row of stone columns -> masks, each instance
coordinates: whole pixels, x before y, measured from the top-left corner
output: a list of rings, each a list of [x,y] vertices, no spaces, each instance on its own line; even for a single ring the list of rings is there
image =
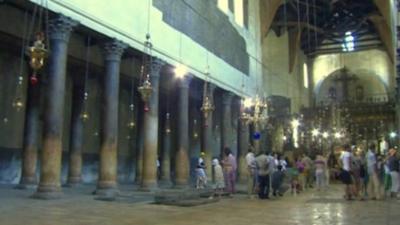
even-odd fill
[[[49,33],[51,52],[49,59],[49,70],[47,87],[45,97],[45,105],[43,131],[43,149],[41,155],[40,182],[34,197],[41,198],[57,198],[62,194],[60,174],[61,172],[62,136],[64,117],[64,107],[68,45],[71,30],[79,23],[63,15],[59,17],[50,21],[49,26]],[[117,183],[117,154],[118,132],[118,111],[121,56],[128,45],[115,39],[104,45],[103,49],[105,70],[102,91],[101,137],[99,175],[96,193],[100,198],[114,198],[118,192]],[[159,108],[159,96],[160,74],[163,63],[159,60],[153,60],[150,78],[153,88],[153,92],[149,101],[149,112],[144,112],[139,141],[141,141],[138,154],[136,179],[143,189],[149,190],[157,187],[157,152],[159,141]],[[187,76],[179,80],[178,119],[178,142],[175,160],[175,186],[188,186],[189,176],[189,89],[191,77]],[[36,184],[36,169],[39,121],[39,98],[40,86],[29,86],[29,105],[27,110],[22,173],[20,188],[28,187]],[[69,162],[68,185],[73,186],[81,182],[83,133],[83,124],[80,116],[82,112],[83,104],[77,86],[74,90],[71,129]],[[169,119],[163,133],[163,155],[161,179],[165,185],[171,183],[170,163],[171,139]],[[231,105],[233,94],[227,93],[223,98],[222,146],[230,146],[228,134],[231,128]],[[207,173],[211,175],[211,160],[212,112],[208,117],[204,119],[202,147],[206,152]],[[246,142],[240,142],[241,154],[247,149]],[[248,132],[248,126],[241,125],[241,132]],[[211,93],[215,90],[215,86],[211,85]],[[239,138],[249,139],[243,135]]]

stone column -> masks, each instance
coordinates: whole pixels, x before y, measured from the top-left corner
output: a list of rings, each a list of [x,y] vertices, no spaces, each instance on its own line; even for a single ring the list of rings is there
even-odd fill
[[[71,129],[70,141],[69,162],[67,186],[71,187],[78,185],[81,181],[82,157],[83,135],[83,122],[81,116],[82,111],[84,102],[84,90],[83,86],[74,85],[73,92],[72,108]]]
[[[22,189],[35,188],[37,185],[37,179],[36,175],[37,161],[38,148],[39,128],[40,100],[40,82],[36,85],[29,85],[28,92],[27,110],[26,114],[24,135],[23,146],[22,166],[21,179],[19,184],[16,188]]]
[[[103,100],[101,127],[100,163],[99,168],[99,178],[96,193],[98,195],[98,199],[102,199],[113,200],[118,193],[117,184],[117,153],[118,131],[118,109],[119,97],[120,65],[121,57],[125,48],[127,48],[126,44],[116,39],[105,44],[104,48],[105,70],[103,85]]]
[[[137,143],[136,162],[135,180],[135,184],[137,185],[141,185],[142,181],[143,169],[143,159],[144,137],[143,131],[144,129],[144,122],[142,117],[141,120],[139,124],[139,128],[137,137],[138,141]]]
[[[189,156],[188,158],[189,143],[189,88],[191,77],[187,76],[180,80],[178,86],[179,86],[178,109],[178,149],[176,153],[175,172],[175,185],[178,187],[184,187],[188,185],[189,173]]]
[[[231,110],[232,106],[233,93],[229,92],[224,92],[222,96],[222,102],[223,106],[222,107],[222,121],[221,126],[222,124],[221,135],[221,142],[222,146],[221,152],[226,147],[232,148],[232,140],[231,136],[232,126],[231,127],[232,114]],[[236,156],[235,152],[234,155]]]
[[[77,22],[65,16],[61,16],[50,21],[49,26],[49,34],[51,51],[49,57],[49,70],[47,88],[47,92],[45,95],[45,99],[43,139],[43,147],[41,155],[41,165],[40,182],[37,191],[32,197],[44,199],[58,198],[62,195],[60,181],[61,166],[62,148],[62,134],[64,119],[64,103],[65,97],[66,75],[68,44],[72,28],[77,25]]]
[[[171,134],[170,114],[168,112],[166,115],[165,122],[165,126],[163,132],[162,130],[163,136],[162,156],[161,169],[161,178],[160,182],[163,186],[167,186],[167,187],[172,185],[171,178],[170,170],[171,164],[170,160],[171,150],[172,139]]]
[[[153,59],[150,77],[150,81],[153,87],[153,91],[150,98],[148,102],[149,110],[150,111],[144,112],[143,138],[144,142],[143,155],[143,175],[142,179],[141,188],[145,190],[149,190],[153,189],[157,187],[157,165],[156,165],[158,150],[158,132],[159,100],[159,89],[160,71],[162,67],[163,63],[160,59]]]
[[[247,121],[245,120],[239,119],[239,138],[238,143],[239,149],[239,153],[238,160],[239,158],[238,175],[239,175],[238,179],[240,183],[244,183],[246,182],[247,164],[245,158],[246,155],[248,151],[249,141],[249,126]]]
[[[205,160],[207,178],[211,181],[212,177],[212,159],[213,155],[212,146],[212,141],[213,135],[212,137],[213,119],[213,112],[209,112],[208,117],[206,118],[205,119],[203,114],[203,127],[202,125],[203,132],[202,147],[201,149],[206,152],[205,153],[204,162]],[[208,84],[208,95],[210,99],[210,100],[214,106],[215,107],[213,95],[215,90],[216,86],[212,84]]]

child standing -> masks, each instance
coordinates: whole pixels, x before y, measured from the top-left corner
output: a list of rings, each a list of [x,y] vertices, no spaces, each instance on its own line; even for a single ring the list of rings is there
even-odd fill
[[[218,159],[213,159],[212,163],[214,171],[215,178],[214,181],[214,195],[218,195],[220,198],[225,187],[223,171]]]
[[[324,180],[325,170],[326,166],[324,158],[323,159],[322,155],[317,155],[317,157],[315,161],[315,168],[316,186],[318,191],[320,191],[325,185],[324,186],[325,182]]]

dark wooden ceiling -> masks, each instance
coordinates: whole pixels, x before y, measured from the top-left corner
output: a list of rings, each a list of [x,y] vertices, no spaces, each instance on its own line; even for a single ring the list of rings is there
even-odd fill
[[[301,37],[300,46],[306,55],[311,56],[322,54],[328,54],[342,52],[342,46],[346,32],[351,31],[354,38],[354,51],[356,51],[382,47],[382,41],[374,25],[369,18],[372,15],[379,15],[379,11],[373,0],[283,0],[283,4],[279,8],[271,25],[271,28],[279,37],[285,29],[289,30],[294,29],[300,30]]]

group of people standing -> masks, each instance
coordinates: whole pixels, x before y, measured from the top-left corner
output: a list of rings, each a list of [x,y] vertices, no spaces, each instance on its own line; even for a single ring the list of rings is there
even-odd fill
[[[399,159],[397,156],[397,151],[395,148],[391,148],[386,155],[381,155],[377,154],[375,144],[371,144],[366,152],[362,149],[351,146],[347,144],[343,148],[339,162],[341,169],[340,178],[345,185],[345,193],[344,197],[349,200],[354,198],[362,200],[366,199],[377,200],[387,197],[396,198],[399,191],[399,172],[400,168],[399,163]]]
[[[247,192],[250,197],[257,193],[260,199],[268,199],[269,197],[270,188],[272,188],[273,196],[282,196],[285,191],[284,191],[282,186],[285,175],[287,164],[286,160],[282,159],[280,155],[276,154],[272,155],[271,153],[267,152],[261,152],[257,155],[255,155],[251,146],[250,146],[247,154],[245,157],[247,168]]]
[[[250,197],[254,193],[258,194],[259,199],[268,199],[269,197],[270,188],[272,188],[272,196],[281,196],[290,189],[292,194],[297,194],[304,190],[314,187],[314,182],[316,185],[316,189],[321,190],[329,185],[329,171],[326,158],[319,153],[313,161],[307,154],[302,154],[291,161],[287,156],[284,160],[281,155],[276,153],[262,152],[255,156],[251,147],[246,156],[248,175],[247,191]]]
[[[236,178],[237,164],[236,159],[229,148],[225,146],[223,153],[223,157],[220,159],[215,157],[212,161],[213,174],[214,174],[213,184],[216,194],[220,196],[224,191],[230,194],[234,194],[236,190],[235,188]],[[205,171],[206,166],[203,158],[205,153],[201,152],[196,169],[196,188],[200,189],[205,187],[207,184],[207,177]]]

